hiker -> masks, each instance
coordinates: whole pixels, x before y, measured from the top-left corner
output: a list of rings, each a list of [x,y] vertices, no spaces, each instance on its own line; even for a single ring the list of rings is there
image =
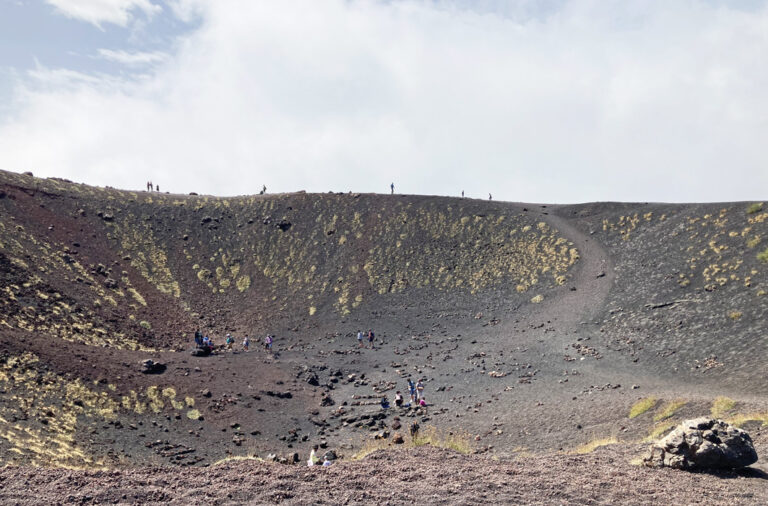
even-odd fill
[[[156,185],[155,188],[157,192],[161,191],[159,189],[159,185]]]
[[[324,458],[322,465],[323,467],[327,467],[332,465],[332,463],[329,459],[327,455],[325,455]]]
[[[420,397],[422,398],[419,401],[419,402],[418,406],[424,409],[425,414],[427,410],[427,405],[426,401],[424,397]]]
[[[234,338],[230,335],[232,334],[227,334],[226,341],[226,345],[227,349],[231,350],[234,343]]]
[[[209,337],[207,335],[203,337],[202,342],[202,346],[205,347],[209,347],[211,342]]]
[[[415,403],[415,385],[411,378],[409,376],[408,380],[408,384],[410,396],[410,402],[411,404]]]
[[[490,192],[489,195],[489,201],[492,200],[492,196]]]
[[[393,196],[394,192],[394,183],[391,183],[390,187],[391,189],[391,193]]]
[[[266,337],[264,342],[266,350],[271,353],[273,341],[273,336],[268,334]]]
[[[461,198],[464,198],[464,190],[462,190],[461,194]]]
[[[150,192],[153,191],[153,184],[150,180],[148,183],[149,186],[149,190]]]
[[[363,335],[362,331],[358,330],[357,335],[358,347],[361,348],[363,347]]]
[[[395,395],[395,404],[397,408],[402,407],[403,403],[403,396],[402,396],[400,391],[397,391]]]
[[[262,192],[264,194],[266,194],[267,193],[267,189],[266,185],[263,185]]]
[[[151,183],[148,181],[146,184],[147,191],[151,191]]]
[[[317,455],[318,449],[319,449],[318,445],[314,445],[312,448],[308,462],[307,461],[308,466],[313,466],[318,465],[321,463],[319,455]]]
[[[249,349],[249,338],[247,334],[246,334],[243,341],[242,345],[243,347],[243,349],[246,353]]]
[[[382,409],[384,410],[389,409],[390,405],[386,398],[386,396],[383,396],[381,399],[380,404]]]
[[[374,343],[375,335],[371,328],[368,333],[368,338],[370,349],[374,349]]]
[[[419,430],[420,428],[419,424],[415,421],[410,425],[410,434],[412,439],[418,437]]]
[[[194,336],[196,347],[198,348],[202,347],[203,341],[203,336],[199,328],[195,332]]]
[[[415,387],[416,389],[416,399],[418,400],[422,398],[423,396],[424,386],[421,379],[419,380],[418,380]]]

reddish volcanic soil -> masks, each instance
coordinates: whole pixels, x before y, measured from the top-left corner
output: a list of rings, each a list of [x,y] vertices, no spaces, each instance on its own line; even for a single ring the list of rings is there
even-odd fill
[[[757,469],[709,474],[649,469],[628,464],[628,448],[607,447],[586,455],[539,455],[502,462],[425,446],[414,449],[372,453],[362,461],[344,462],[325,468],[296,467],[246,461],[221,465],[205,469],[139,469],[99,472],[56,470],[7,469],[0,471],[0,500],[4,504],[215,504],[355,504],[366,503],[389,504],[630,504],[634,505],[681,504],[711,504],[715,505],[764,504],[768,501],[768,474]]]

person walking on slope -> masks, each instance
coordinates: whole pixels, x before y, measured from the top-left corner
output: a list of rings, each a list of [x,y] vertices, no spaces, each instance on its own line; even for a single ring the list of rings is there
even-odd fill
[[[375,335],[372,329],[368,331],[368,337],[369,345],[370,349],[374,349],[374,343]]]
[[[360,348],[364,347],[363,346],[363,335],[362,331],[358,330],[357,336],[358,346]]]
[[[247,334],[246,334],[243,341],[242,346],[243,344],[243,349],[246,353],[249,349],[249,338]]]
[[[308,463],[307,461],[308,466],[312,466],[319,465],[321,464],[321,460],[318,454],[317,454],[319,449],[318,445],[314,445],[312,448],[309,458]]]
[[[420,400],[423,398],[424,386],[421,379],[419,379],[416,384],[416,400]]]
[[[271,353],[272,349],[273,340],[273,336],[268,334],[265,339],[264,344],[265,342],[265,349],[269,352]]]
[[[414,405],[416,400],[415,395],[415,385],[411,378],[408,378],[408,385],[410,396],[410,405]]]

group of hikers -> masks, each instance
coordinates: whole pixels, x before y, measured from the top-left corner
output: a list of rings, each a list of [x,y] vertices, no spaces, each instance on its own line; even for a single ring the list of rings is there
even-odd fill
[[[372,329],[369,329],[365,335],[366,340],[367,339],[370,349],[374,349],[374,345],[375,335]],[[360,348],[364,347],[364,333],[360,330],[358,330],[357,335],[358,347]]]
[[[424,395],[424,387],[422,379],[418,379],[415,384],[411,378],[408,378],[408,388],[410,397],[410,401],[406,403],[403,396],[400,391],[396,391],[394,402],[395,406],[399,408],[402,407],[408,408],[413,407],[420,407],[426,409],[427,405]],[[386,397],[382,397],[380,404],[381,404],[382,409],[388,409],[390,404]]]
[[[159,185],[152,185],[154,184],[150,181],[149,181],[146,183],[147,191],[154,191],[152,190],[159,192]]]
[[[194,337],[196,347],[205,350],[209,353],[213,352],[215,349],[215,345],[213,339],[203,333],[197,328]],[[275,336],[269,333],[264,339],[263,344],[266,351],[272,353]],[[228,350],[232,350],[235,345],[235,339],[229,332],[226,336],[224,347]],[[242,350],[248,353],[250,346],[250,339],[247,333],[245,335],[242,342]]]

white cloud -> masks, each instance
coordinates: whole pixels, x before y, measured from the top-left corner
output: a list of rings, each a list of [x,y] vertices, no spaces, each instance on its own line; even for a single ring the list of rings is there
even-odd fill
[[[167,60],[168,54],[159,51],[147,52],[132,52],[120,50],[101,49],[97,50],[99,57],[103,59],[131,66],[139,66],[151,64],[156,64]]]
[[[133,18],[133,12],[138,9],[150,17],[162,11],[162,7],[147,0],[46,0],[47,3],[55,7],[59,12],[68,17],[88,22],[100,27],[104,23],[109,23],[121,26],[127,26]]]
[[[62,84],[62,72],[38,70],[35,80],[21,84],[12,117],[0,125],[0,167],[119,187],[139,188],[150,178],[164,190],[226,194],[255,193],[265,182],[271,191],[387,191],[391,180],[403,192],[471,195],[505,200],[567,202],[593,200],[727,200],[764,198],[768,177],[764,144],[768,134],[768,68],[762,62],[768,51],[768,8],[740,11],[704,2],[640,2],[579,0],[558,3],[545,12],[527,9],[498,11],[491,1],[470,10],[457,3],[320,0],[268,2],[179,0],[187,16],[200,16],[200,28],[178,42],[175,54],[139,79],[96,76],[97,83],[79,77]]]

